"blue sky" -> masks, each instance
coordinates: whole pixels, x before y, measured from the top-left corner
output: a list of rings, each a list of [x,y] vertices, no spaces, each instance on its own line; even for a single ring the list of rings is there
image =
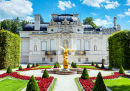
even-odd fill
[[[72,14],[77,12],[79,14],[79,18],[82,22],[86,17],[93,17],[94,21],[97,24],[95,25],[106,27],[113,27],[113,17],[117,17],[117,24],[120,24],[122,29],[130,29],[130,0],[0,0],[0,21],[2,21],[4,19],[11,19],[17,17],[17,16],[21,18],[19,19],[26,19],[24,20],[34,21],[34,14],[41,14],[44,19],[45,22],[49,22],[51,20],[51,16],[50,16],[53,12],[56,13],[56,12],[59,14],[65,14],[65,9],[67,14]]]

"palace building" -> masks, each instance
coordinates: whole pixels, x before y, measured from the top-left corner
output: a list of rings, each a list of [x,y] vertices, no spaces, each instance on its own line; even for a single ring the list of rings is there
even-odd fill
[[[35,16],[35,20],[34,24],[28,24],[24,27],[23,31],[20,31],[21,43],[21,63],[38,63],[36,62],[43,63],[53,63],[57,62],[62,63],[63,59],[62,57],[63,51],[59,46],[59,45],[63,47],[66,46],[70,49],[76,50],[76,52],[70,52],[68,57],[68,61],[69,63],[73,62],[80,63],[85,63],[96,62],[101,63],[103,59],[104,60],[105,60],[107,64],[109,61],[108,56],[108,43],[107,39],[109,36],[110,35],[115,32],[120,31],[121,28],[120,25],[116,25],[116,17],[114,17],[114,27],[112,28],[94,28],[90,25],[86,25],[82,24],[78,17],[79,14],[60,14],[62,15],[55,14],[51,14],[52,18],[50,22],[48,23],[46,23],[40,24],[40,15],[33,15]]]

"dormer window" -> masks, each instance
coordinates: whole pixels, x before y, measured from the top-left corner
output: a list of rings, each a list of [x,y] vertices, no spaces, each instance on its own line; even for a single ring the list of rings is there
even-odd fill
[[[53,32],[53,29],[51,29],[51,32]]]
[[[77,29],[77,31],[80,31],[80,29]]]

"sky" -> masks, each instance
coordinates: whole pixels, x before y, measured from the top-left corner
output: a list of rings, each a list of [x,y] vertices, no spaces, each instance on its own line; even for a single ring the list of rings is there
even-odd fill
[[[121,29],[123,30],[126,29],[130,29],[130,0],[0,0],[0,21],[4,20],[5,19],[12,19],[17,17],[21,17],[19,18],[22,19],[29,21],[34,21],[34,14],[41,14],[44,20],[44,22],[50,22],[51,18],[51,14],[55,13],[62,14],[69,14],[78,13],[79,15],[79,19],[80,19],[82,23],[83,21],[86,17],[93,17],[94,21],[94,23],[98,26],[102,26],[107,28],[111,28],[115,25],[113,25],[114,17],[117,17],[117,24],[121,25]]]

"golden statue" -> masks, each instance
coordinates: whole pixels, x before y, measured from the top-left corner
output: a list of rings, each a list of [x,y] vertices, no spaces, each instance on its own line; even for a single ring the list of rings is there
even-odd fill
[[[60,46],[58,46],[64,50],[63,55],[63,67],[64,69],[68,69],[68,52],[75,52],[75,51],[71,49],[67,49],[67,46],[64,47],[66,48],[64,48]]]

